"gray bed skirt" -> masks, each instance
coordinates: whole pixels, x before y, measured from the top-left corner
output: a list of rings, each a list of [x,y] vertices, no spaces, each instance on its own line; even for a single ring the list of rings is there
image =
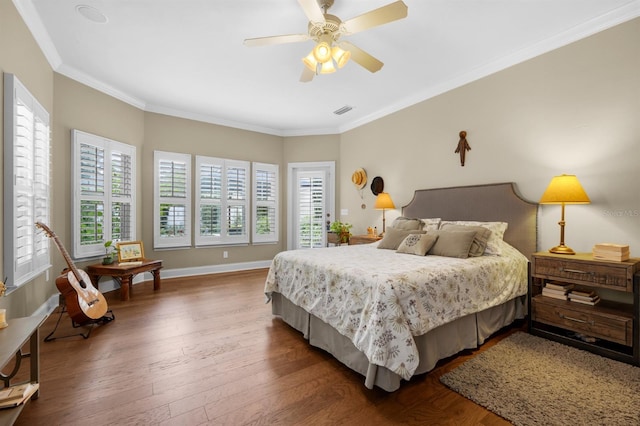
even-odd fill
[[[481,312],[463,317],[453,322],[440,326],[421,336],[414,337],[420,354],[420,361],[415,374],[425,373],[433,369],[439,360],[454,355],[463,350],[477,348],[492,334],[516,320],[524,318],[526,311],[526,297],[522,296],[500,305]],[[302,333],[309,343],[330,353],[339,361],[351,369],[365,376],[365,386],[370,389],[376,386],[390,392],[397,390],[400,386],[402,378],[386,368],[369,363],[365,355],[356,348],[351,341],[326,323],[297,306],[279,293],[272,293],[272,313],[280,317],[289,325]]]

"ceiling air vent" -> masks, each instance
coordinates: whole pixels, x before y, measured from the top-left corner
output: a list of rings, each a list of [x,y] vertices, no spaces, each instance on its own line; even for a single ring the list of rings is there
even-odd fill
[[[337,115],[341,115],[346,113],[352,110],[354,108],[351,106],[346,105],[334,111],[333,113]]]

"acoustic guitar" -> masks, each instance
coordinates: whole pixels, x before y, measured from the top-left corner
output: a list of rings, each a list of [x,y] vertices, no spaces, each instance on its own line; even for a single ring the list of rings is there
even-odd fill
[[[46,225],[37,221],[36,226],[44,231],[48,237],[53,239],[66,262],[69,268],[69,272],[61,274],[56,280],[56,285],[59,291],[64,297],[68,313],[74,322],[81,325],[93,320],[97,320],[101,318],[106,314],[108,307],[106,300],[102,294],[93,286],[89,277],[85,271],[77,269],[66,250],[55,233]]]

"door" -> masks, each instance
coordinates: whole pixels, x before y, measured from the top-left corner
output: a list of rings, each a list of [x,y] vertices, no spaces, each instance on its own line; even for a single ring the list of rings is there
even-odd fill
[[[289,163],[288,204],[288,249],[325,247],[329,223],[335,220],[334,206],[335,182],[335,166],[333,162],[324,163]]]

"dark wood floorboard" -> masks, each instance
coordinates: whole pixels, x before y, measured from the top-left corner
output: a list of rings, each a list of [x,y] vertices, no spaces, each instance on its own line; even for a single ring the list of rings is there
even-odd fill
[[[105,295],[117,320],[94,328],[89,338],[72,337],[41,343],[41,397],[26,406],[16,425],[395,425],[505,425],[510,423],[444,387],[438,377],[523,326],[500,332],[479,349],[443,361],[430,373],[413,378],[394,393],[365,389],[363,377],[349,370],[324,351],[309,346],[300,334],[272,315],[263,293],[266,270],[253,271],[164,280],[160,291],[154,292],[151,281],[135,285],[129,302],[121,302],[117,291]],[[55,336],[76,332],[65,313]],[[54,329],[57,312],[49,317],[41,329],[42,338]]]

